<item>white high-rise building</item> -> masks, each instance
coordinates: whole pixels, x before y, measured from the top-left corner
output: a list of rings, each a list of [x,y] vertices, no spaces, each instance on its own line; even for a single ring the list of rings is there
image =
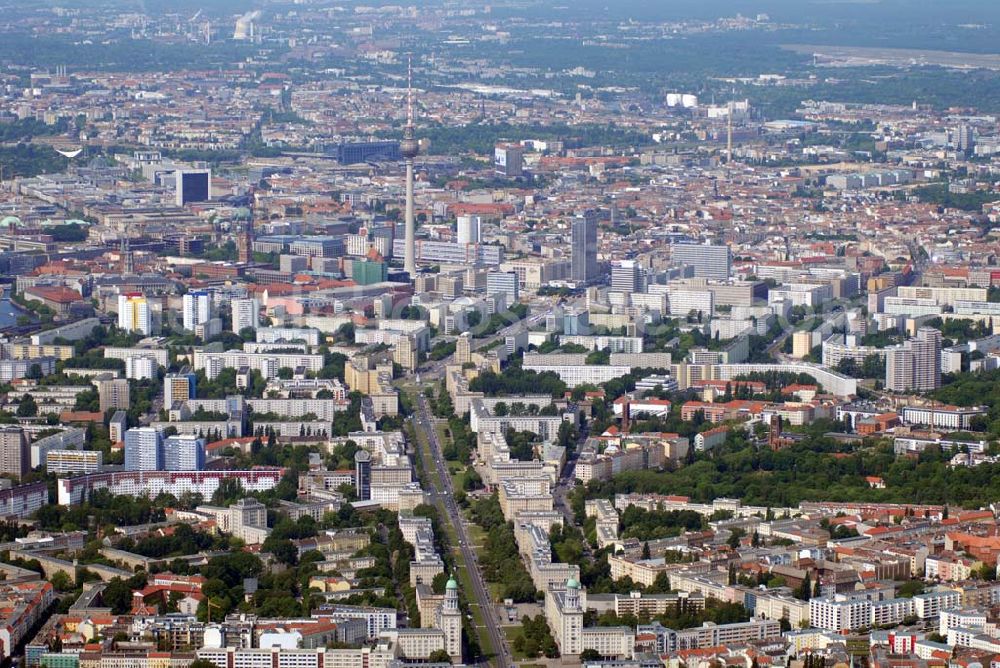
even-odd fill
[[[728,245],[709,245],[685,243],[671,245],[671,264],[676,265],[687,265],[692,267],[695,277],[702,277],[719,280],[729,280],[732,254]]]
[[[624,260],[612,266],[611,277],[611,291],[615,292],[634,293],[642,293],[646,291],[646,280],[645,271],[639,263],[633,260]]]
[[[125,433],[125,453],[124,469],[130,471],[156,471],[163,470],[162,446],[159,432],[152,428],[145,427],[129,429]]]
[[[489,272],[487,275],[487,282],[486,293],[488,297],[493,297],[499,294],[506,294],[508,298],[508,303],[516,302],[519,298],[519,291],[518,278],[516,272]]]
[[[459,244],[480,243],[481,239],[481,217],[472,215],[462,215],[457,217],[457,240]]]
[[[163,461],[164,469],[170,471],[194,471],[203,469],[205,462],[205,441],[192,434],[180,434],[167,437],[163,443]]]
[[[184,329],[188,331],[194,331],[197,325],[203,324],[209,321],[212,317],[212,301],[211,296],[207,292],[199,291],[198,292],[188,293],[183,296],[183,309],[182,316]]]
[[[258,299],[254,298],[246,298],[242,299],[235,299],[231,302],[232,314],[232,332],[239,333],[242,329],[249,328],[256,330],[259,325],[259,319],[260,303]]]
[[[152,335],[152,315],[149,303],[145,296],[141,294],[131,293],[118,295],[118,327],[126,331],[141,333],[147,335]]]
[[[140,380],[156,378],[158,368],[158,364],[155,358],[151,356],[130,356],[125,359],[126,365],[126,378]]]
[[[583,216],[574,219],[571,225],[571,277],[574,282],[585,283],[593,280],[597,277],[598,269],[597,255],[598,243],[598,220],[595,212],[588,212]]]
[[[886,350],[886,365],[885,386],[887,390],[899,392],[918,391],[929,391],[940,387],[941,347],[941,334],[939,330],[927,327],[920,327],[916,336],[900,346]]]
[[[936,389],[940,386],[942,336],[939,330],[929,327],[920,327],[915,338],[907,342],[914,358],[914,389],[921,391],[928,391]]]

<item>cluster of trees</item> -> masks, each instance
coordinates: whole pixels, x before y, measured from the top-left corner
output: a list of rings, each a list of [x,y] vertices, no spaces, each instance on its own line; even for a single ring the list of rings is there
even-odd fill
[[[486,323],[478,322],[472,334],[476,338],[485,338],[494,335],[512,323],[526,318],[529,312],[528,306],[524,304],[514,304],[508,310],[503,313],[496,313],[490,316]]]
[[[430,349],[429,354],[430,360],[439,361],[448,357],[454,354],[456,349],[456,342],[452,341],[451,342],[439,341]]]
[[[968,341],[987,337],[993,334],[991,325],[983,321],[974,321],[970,319],[953,319],[943,320],[939,318],[933,318],[925,322],[926,326],[932,327],[941,331],[942,338],[952,342],[944,346],[964,343]]]
[[[559,525],[552,528],[549,535],[553,561],[560,563],[581,564],[586,550],[585,539],[581,531],[577,527],[566,525]]]
[[[587,354],[585,360],[585,364],[590,365],[610,365],[610,349],[604,349],[602,350],[594,351]]]
[[[676,536],[686,531],[697,531],[702,530],[707,526],[704,517],[697,512],[686,510],[673,510],[669,511],[657,510],[648,511],[634,506],[629,506],[622,514],[620,520],[620,530],[623,537],[646,541]]]
[[[19,144],[0,146],[0,161],[5,167],[5,176],[33,177],[43,173],[56,173],[64,171],[69,164],[69,160],[47,145],[41,144],[17,143]]]
[[[194,554],[201,551],[223,551],[231,548],[231,541],[225,536],[213,536],[203,532],[197,531],[187,524],[179,524],[174,532],[169,535],[150,535],[136,541],[129,537],[123,539],[115,546],[120,549],[157,559]]]
[[[482,392],[487,396],[499,396],[533,394],[549,394],[555,397],[563,397],[568,386],[555,373],[546,371],[541,373],[523,369],[517,366],[512,365],[499,374],[488,370],[482,373],[470,382],[469,387],[472,392]]]
[[[706,346],[710,339],[698,328],[682,331],[675,321],[669,321],[647,331],[644,336],[644,350],[652,352],[659,352],[670,351],[674,352],[679,356],[684,356],[692,348]],[[703,316],[698,314],[695,318],[699,323]]]
[[[448,438],[442,449],[442,454],[447,461],[469,462],[472,450],[476,447],[477,441],[476,435],[471,429],[467,420],[452,415],[449,419],[446,434]]]
[[[333,421],[332,432],[332,436],[345,436],[352,432],[362,431],[362,427],[360,414],[363,395],[355,391],[348,395],[349,402],[348,409],[335,413]]]
[[[510,455],[512,459],[517,459],[523,461],[529,461],[535,459],[534,452],[536,444],[540,443],[539,436],[529,431],[517,431],[513,429],[508,429],[505,434],[505,438],[510,450]]]
[[[88,235],[88,228],[78,223],[72,223],[64,225],[58,225],[50,227],[45,231],[52,236],[54,241],[62,243],[68,243],[84,241]]]
[[[560,656],[558,648],[552,635],[544,615],[539,614],[532,618],[527,615],[523,616],[521,622],[521,633],[515,636],[512,642],[512,649],[528,658],[536,658],[541,654],[548,658],[556,658]]]
[[[338,470],[346,470],[354,467],[354,457],[356,453],[360,448],[355,441],[348,439],[348,440],[332,449],[329,454],[327,459],[328,465],[331,469]]]
[[[919,197],[921,201],[944,208],[951,208],[974,212],[982,212],[982,205],[996,201],[996,194],[990,189],[978,190],[966,193],[956,193],[949,190],[948,184],[942,183],[940,184],[932,184],[916,188],[910,193]]]
[[[506,402],[499,402],[495,405],[493,413],[497,416],[535,416],[539,415],[548,416],[554,416],[558,414],[558,410],[554,404],[549,404],[540,408],[535,404],[526,404],[522,402],[514,402],[508,405]]]
[[[483,549],[479,556],[479,562],[484,576],[488,581],[502,584],[502,598],[510,598],[517,602],[530,602],[536,600],[537,592],[519,554],[512,524],[507,522],[503,516],[497,495],[481,498],[472,503],[471,510],[472,518],[486,533]]]
[[[93,523],[101,527],[113,527],[133,525],[164,521],[165,517],[163,508],[148,498],[138,497],[114,496],[107,490],[101,489],[94,492],[87,501],[77,505],[67,506],[52,504],[45,505],[37,511],[35,518],[43,529],[57,531],[74,531],[91,527]]]
[[[884,348],[902,343],[905,337],[897,333],[893,333],[892,330],[882,330],[884,331],[871,332],[862,337],[859,345],[866,346],[871,346],[880,348]]]
[[[147,574],[141,571],[135,575],[127,579],[116,577],[109,581],[101,594],[101,598],[105,606],[111,608],[112,614],[121,615],[131,611],[133,599],[133,591],[144,588],[147,583]]]
[[[1000,439],[1000,370],[956,374],[950,382],[937,390],[931,395],[934,399],[951,405],[964,406],[976,406],[985,405],[989,409],[987,415],[975,418],[973,424],[973,430],[986,431],[989,439]]]
[[[700,455],[688,466],[670,472],[640,471],[625,472],[608,481],[588,483],[587,491],[591,498],[610,498],[616,493],[636,492],[686,495],[698,502],[708,502],[717,497],[739,497],[749,504],[785,508],[805,500],[862,501],[901,503],[949,503],[978,508],[1000,495],[1000,465],[986,464],[972,468],[951,468],[948,464],[951,455],[930,447],[917,458],[896,458],[891,443],[877,442],[866,448],[847,452],[834,440],[823,436],[818,429],[807,433],[801,442],[779,451],[761,450],[746,442],[727,442],[708,455]],[[886,481],[887,489],[871,489],[865,481],[865,476],[880,476]]]
[[[314,519],[308,516],[304,516],[295,521],[287,517],[282,517],[273,521],[272,531],[261,546],[263,551],[273,554],[278,561],[288,566],[295,566],[298,562],[298,549],[292,541],[313,537],[318,534],[318,528]]]
[[[432,387],[426,389],[425,393],[430,401],[432,411],[435,416],[441,418],[448,418],[454,415],[454,406],[450,395],[447,390],[443,380],[439,385],[437,397],[435,399]]]
[[[221,619],[235,609],[243,599],[245,578],[258,578],[264,571],[263,561],[255,555],[242,551],[234,551],[211,558],[202,569],[201,573],[206,579],[201,592],[207,597],[199,604],[197,614],[199,620],[206,621],[210,618]]]
[[[469,151],[480,154],[491,154],[495,143],[500,140],[511,141],[531,138],[563,141],[567,147],[602,145],[612,144],[617,146],[646,144],[649,140],[640,133],[610,125],[592,125],[570,126],[563,124],[512,125],[508,123],[474,124],[462,126],[445,126],[421,128],[421,132],[430,140],[431,154],[456,155]]]
[[[860,365],[852,358],[841,359],[836,368],[838,372],[855,378],[884,379],[886,368],[885,358],[876,354],[866,356]]]
[[[723,602],[713,598],[706,598],[704,610],[694,606],[681,605],[663,615],[653,616],[643,614],[638,616],[630,614],[619,616],[612,611],[599,614],[594,611],[589,611],[585,614],[584,625],[609,626],[629,625],[633,627],[640,624],[647,624],[657,620],[665,627],[677,630],[698,627],[707,622],[718,624],[725,624],[749,621],[750,617],[749,613],[743,605]]]

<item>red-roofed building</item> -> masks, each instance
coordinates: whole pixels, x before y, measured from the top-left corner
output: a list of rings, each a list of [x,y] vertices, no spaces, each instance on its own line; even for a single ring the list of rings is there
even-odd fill
[[[62,286],[34,286],[24,290],[22,295],[26,301],[38,301],[60,314],[67,313],[71,305],[83,301],[83,297],[78,291]]]

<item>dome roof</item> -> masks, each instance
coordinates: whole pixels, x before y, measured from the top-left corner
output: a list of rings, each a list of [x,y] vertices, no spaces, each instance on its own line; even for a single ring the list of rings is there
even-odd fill
[[[21,221],[18,217],[14,216],[6,216],[0,220],[0,227],[9,227],[12,225],[20,225]]]
[[[580,583],[573,577],[571,577],[567,580],[566,585],[567,589],[580,589]]]
[[[446,582],[446,590],[457,590],[458,586],[456,581],[453,576]]]

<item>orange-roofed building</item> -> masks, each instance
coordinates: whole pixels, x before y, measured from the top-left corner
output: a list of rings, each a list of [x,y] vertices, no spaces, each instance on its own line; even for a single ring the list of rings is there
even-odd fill
[[[995,565],[1000,554],[1000,536],[990,535],[981,536],[962,532],[948,532],[945,536],[945,550],[953,552],[958,552],[963,550],[976,559],[984,563]]]
[[[81,302],[83,298],[80,292],[63,286],[34,286],[24,290],[22,295],[26,301],[39,301],[60,314],[68,312],[69,308],[72,304]]]

